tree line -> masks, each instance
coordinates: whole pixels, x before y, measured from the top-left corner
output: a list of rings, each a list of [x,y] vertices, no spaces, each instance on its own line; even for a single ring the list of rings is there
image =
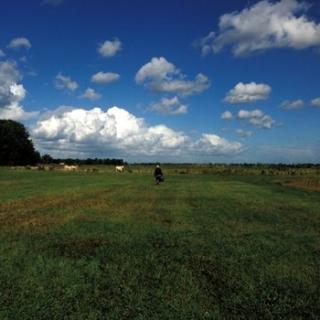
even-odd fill
[[[58,164],[63,163],[69,165],[124,165],[128,164],[122,159],[111,158],[89,158],[85,159],[69,158],[54,158],[47,154],[46,154],[41,157],[41,159],[40,163],[45,164]]]

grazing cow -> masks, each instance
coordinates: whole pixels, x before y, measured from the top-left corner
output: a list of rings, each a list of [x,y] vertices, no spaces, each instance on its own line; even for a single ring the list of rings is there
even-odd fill
[[[79,169],[79,166],[75,165],[64,165],[63,168],[64,171],[75,171]]]
[[[121,166],[116,166],[115,169],[116,172],[124,172],[125,167],[123,165]]]

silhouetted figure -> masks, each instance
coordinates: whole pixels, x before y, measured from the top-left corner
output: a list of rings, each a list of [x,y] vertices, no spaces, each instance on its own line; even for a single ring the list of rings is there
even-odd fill
[[[161,169],[159,165],[157,165],[154,171],[154,175],[156,182],[157,185],[159,185],[159,183],[164,181],[163,174]]]

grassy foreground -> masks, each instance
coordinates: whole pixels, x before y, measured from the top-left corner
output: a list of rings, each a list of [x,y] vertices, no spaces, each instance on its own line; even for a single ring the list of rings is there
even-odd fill
[[[0,319],[206,319],[320,319],[320,192],[311,188],[301,188],[302,183],[289,183],[293,178],[262,176],[223,176],[199,174],[168,174],[164,184],[157,186],[153,184],[152,173],[131,173],[118,174],[107,172],[84,173],[14,171],[0,169]]]

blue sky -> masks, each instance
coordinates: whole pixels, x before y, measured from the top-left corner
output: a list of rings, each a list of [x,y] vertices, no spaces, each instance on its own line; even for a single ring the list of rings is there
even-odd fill
[[[258,1],[238,0],[229,2],[204,0],[199,1],[87,0],[11,0],[1,2],[0,22],[0,118],[10,118],[25,123],[38,150],[58,157],[121,157],[128,161],[221,162],[318,162],[320,154],[320,3],[316,1],[281,0],[275,1]]]

